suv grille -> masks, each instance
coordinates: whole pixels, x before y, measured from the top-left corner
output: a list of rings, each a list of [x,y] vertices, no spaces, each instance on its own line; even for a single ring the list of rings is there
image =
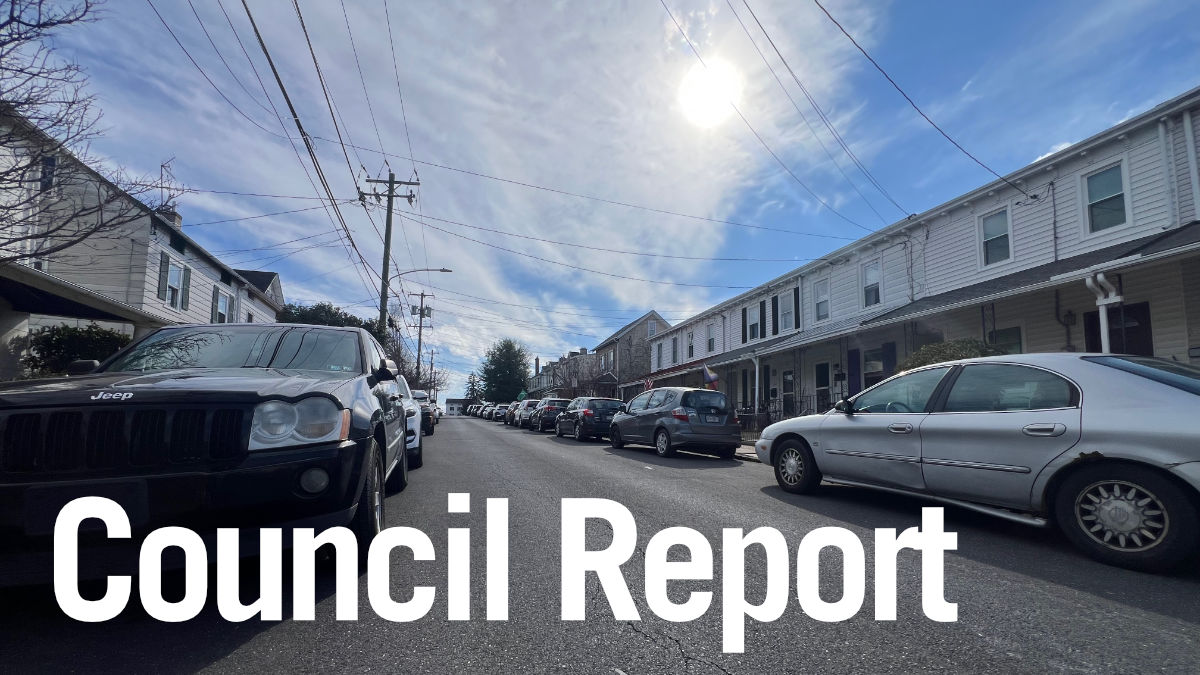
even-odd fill
[[[240,408],[194,409],[142,409],[126,407],[120,409],[96,408],[34,412],[20,411],[0,412],[0,473],[45,475],[114,470],[150,471],[217,460],[234,460],[245,456],[248,440],[249,410]]]

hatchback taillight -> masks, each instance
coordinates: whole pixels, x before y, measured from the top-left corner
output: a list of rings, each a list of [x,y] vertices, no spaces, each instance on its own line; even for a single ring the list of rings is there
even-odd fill
[[[688,411],[684,408],[680,407],[672,410],[672,415],[675,419],[686,422],[689,421]]]
[[[582,412],[583,415],[588,417],[592,417],[594,416],[594,412],[590,409],[584,409]]]

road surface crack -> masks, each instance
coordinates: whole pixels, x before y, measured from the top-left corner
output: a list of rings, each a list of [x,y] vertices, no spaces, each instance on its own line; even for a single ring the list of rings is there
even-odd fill
[[[692,655],[687,652],[679,639],[665,632],[660,632],[659,635],[671,641],[684,661],[685,672],[690,672],[691,663],[696,662],[716,669],[727,675],[734,675],[731,671],[716,663],[702,657]],[[624,622],[634,631],[656,645],[670,648],[653,634],[639,628],[633,620]]]

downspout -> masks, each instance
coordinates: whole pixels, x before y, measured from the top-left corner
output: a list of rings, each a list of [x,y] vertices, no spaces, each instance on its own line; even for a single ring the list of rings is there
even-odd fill
[[[1183,113],[1183,119],[1188,167],[1193,206],[1193,219],[1200,217],[1200,167],[1198,167],[1195,137],[1190,110]]]
[[[1158,131],[1160,146],[1160,154],[1164,172],[1163,176],[1167,187],[1169,204],[1168,209],[1168,221],[1161,229],[1171,229],[1177,224],[1178,202],[1173,175],[1168,130],[1169,117],[1159,118]]]
[[[1123,298],[1118,294],[1116,289],[1106,278],[1104,272],[1099,272],[1085,279],[1085,285],[1096,295],[1099,320],[1099,329],[1101,341],[1101,353],[1111,353],[1107,310],[1109,305],[1122,302]]]

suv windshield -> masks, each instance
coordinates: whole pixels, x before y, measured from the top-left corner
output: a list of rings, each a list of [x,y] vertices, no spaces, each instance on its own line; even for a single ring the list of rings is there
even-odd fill
[[[350,331],[299,325],[292,326],[206,325],[201,326],[165,329],[152,335],[102,368],[101,372],[151,371],[187,368],[267,368],[361,373],[358,335]]]
[[[1144,377],[1200,396],[1200,368],[1186,364],[1150,357],[1128,356],[1098,356],[1094,357],[1085,357],[1086,360]]]

